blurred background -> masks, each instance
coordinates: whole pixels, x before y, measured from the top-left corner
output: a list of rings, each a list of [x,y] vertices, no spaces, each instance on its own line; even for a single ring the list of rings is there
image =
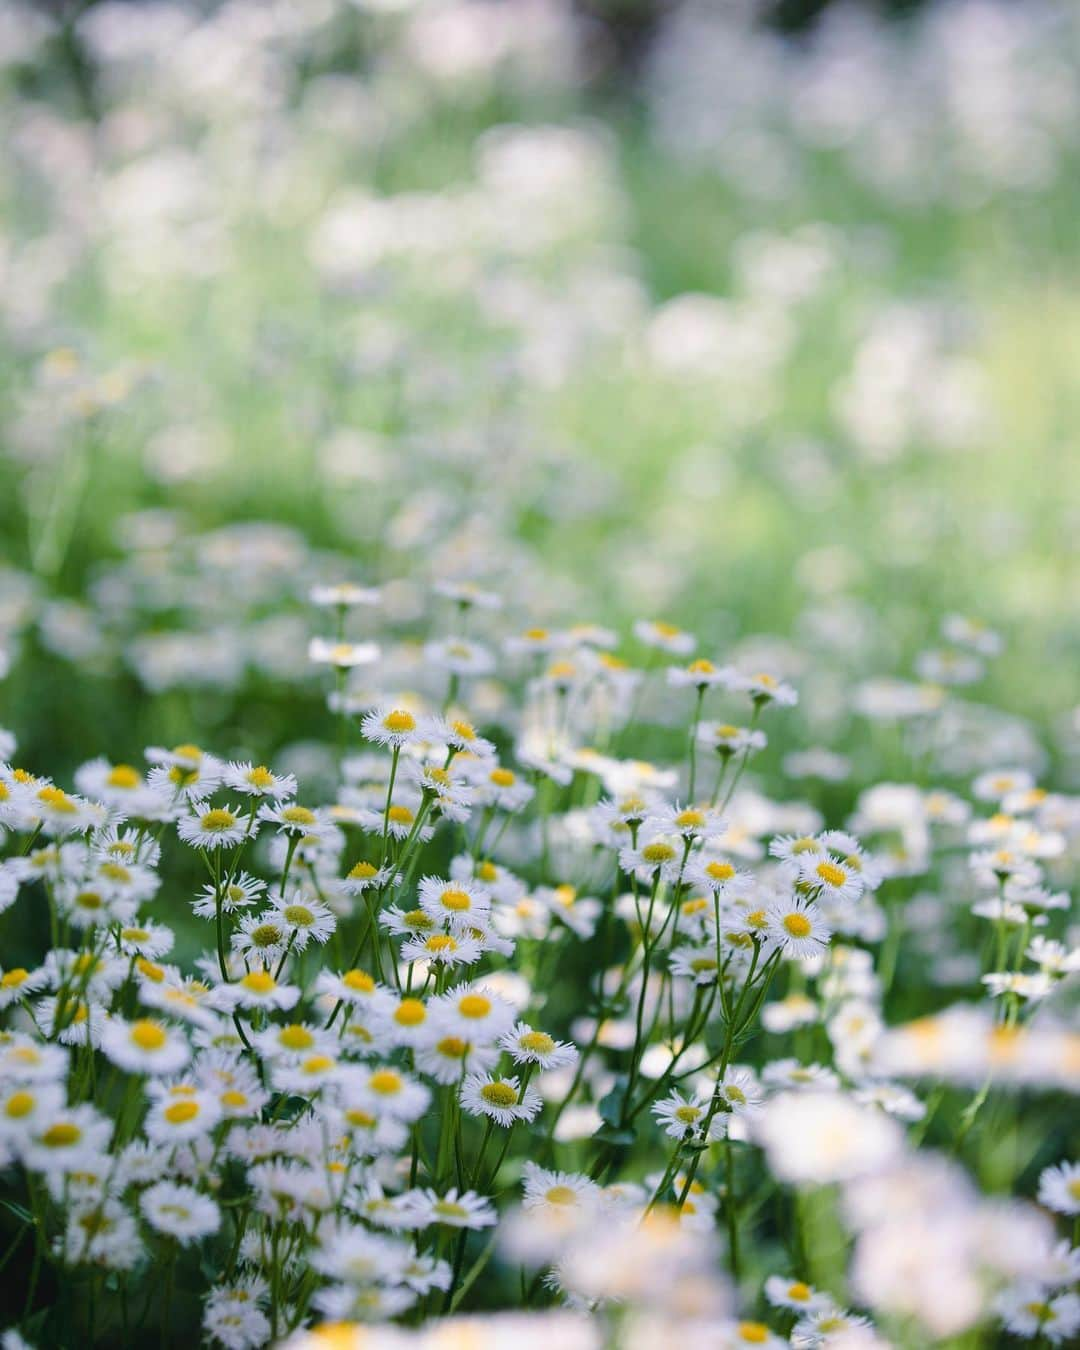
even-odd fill
[[[137,760],[145,743],[197,739],[219,751],[304,756],[326,729],[326,678],[308,665],[307,638],[327,626],[306,604],[312,582],[347,578],[386,587],[378,618],[362,610],[349,634],[394,637],[399,682],[424,681],[411,646],[434,627],[429,582],[468,577],[506,597],[498,627],[656,616],[694,629],[708,654],[762,659],[800,684],[804,704],[786,749],[841,751],[813,773],[859,784],[860,764],[910,773],[911,744],[890,754],[952,678],[938,629],[945,614],[972,615],[1004,634],[1006,653],[919,748],[940,777],[1007,760],[1080,784],[1080,626],[1080,269],[1080,7],[1068,0],[928,0],[927,4],[637,0],[234,0],[224,3],[5,4],[0,26],[0,723],[20,733],[20,761],[59,776],[92,754]]]

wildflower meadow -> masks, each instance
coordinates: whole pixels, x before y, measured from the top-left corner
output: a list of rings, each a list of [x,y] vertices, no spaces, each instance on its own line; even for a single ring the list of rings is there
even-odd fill
[[[1,1350],[280,1346],[292,1350],[968,1349],[1080,1345],[1080,368],[1080,9],[1067,0],[931,0],[913,5],[530,0],[162,0],[11,4],[0,10],[0,1272]]]

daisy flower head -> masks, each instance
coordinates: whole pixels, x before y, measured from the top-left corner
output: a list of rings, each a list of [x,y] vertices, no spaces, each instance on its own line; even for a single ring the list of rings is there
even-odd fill
[[[426,663],[432,667],[461,677],[476,677],[491,674],[495,669],[496,664],[495,657],[491,650],[482,644],[459,636],[428,641],[423,647],[423,657]]]
[[[515,1019],[513,1006],[484,985],[467,984],[459,986],[431,1000],[430,1009],[434,1024],[467,1040],[494,1043],[511,1028]]]
[[[372,888],[378,889],[385,885],[391,874],[391,870],[388,866],[380,867],[366,860],[361,859],[351,867],[340,883],[343,890],[350,895],[359,895]]]
[[[259,819],[277,826],[278,833],[300,839],[307,844],[315,844],[326,838],[333,828],[333,823],[325,809],[314,809],[294,801],[272,805],[268,802],[259,809]]]
[[[426,1222],[460,1229],[479,1229],[494,1225],[497,1220],[496,1212],[488,1199],[472,1191],[459,1192],[457,1188],[452,1188],[441,1196],[431,1189],[418,1193],[411,1203],[424,1217]]]
[[[780,706],[795,706],[798,701],[798,695],[794,687],[782,681],[772,674],[762,672],[750,675],[744,675],[732,672],[729,688],[747,693],[755,707],[761,708],[773,704]]]
[[[425,738],[426,729],[418,715],[406,708],[392,705],[384,705],[371,711],[361,720],[361,731],[365,738],[377,744],[399,749],[418,744]]]
[[[464,925],[474,920],[484,920],[490,912],[491,906],[490,894],[482,885],[472,880],[448,880],[428,875],[419,882],[419,905],[423,912],[437,922]]]
[[[672,1091],[669,1096],[653,1104],[651,1112],[668,1137],[681,1140],[692,1136],[704,1127],[710,1104],[707,1098],[695,1095],[688,1097],[677,1091]],[[723,1137],[726,1132],[726,1121],[723,1113],[717,1112],[709,1123],[709,1138],[715,1140]]]
[[[669,963],[672,974],[679,978],[691,980],[694,984],[705,987],[716,984],[720,970],[716,954],[715,945],[693,946],[684,945],[678,948],[672,953]]]
[[[433,717],[429,719],[426,738],[435,744],[444,745],[455,754],[465,753],[480,759],[494,758],[496,751],[494,744],[479,734],[471,721],[464,717],[450,715],[446,717]]]
[[[747,896],[753,888],[754,880],[750,873],[737,867],[727,858],[715,856],[696,856],[686,867],[686,878],[692,885],[725,899]]]
[[[221,783],[223,767],[220,760],[193,744],[181,744],[171,750],[155,747],[148,747],[144,754],[153,767],[147,778],[149,786],[167,791],[170,796],[203,799],[210,795]]]
[[[190,1057],[190,1047],[179,1031],[156,1019],[141,1018],[128,1022],[118,1016],[109,1019],[102,1031],[101,1051],[115,1064],[126,1072],[138,1074],[172,1074],[184,1067]]]
[[[636,846],[626,846],[619,851],[619,863],[624,872],[635,874],[642,883],[649,884],[659,880],[674,885],[681,875],[689,849],[689,843],[680,836],[656,833],[645,833]]]
[[[463,579],[448,578],[434,581],[432,589],[434,593],[451,601],[464,611],[474,608],[493,610],[499,610],[503,604],[502,597],[495,592],[485,590],[474,582]]]
[[[707,805],[676,803],[650,815],[645,824],[646,830],[668,835],[678,834],[684,839],[694,840],[723,833],[726,826],[718,811]]]
[[[541,1167],[531,1160],[526,1160],[523,1172],[523,1207],[527,1210],[541,1210],[556,1218],[577,1217],[595,1212],[600,1206],[602,1194],[597,1183],[585,1175],[552,1170]]]
[[[386,994],[369,972],[360,968],[351,968],[339,974],[328,970],[320,971],[315,984],[314,995],[342,1002],[348,1005],[376,1007],[385,1002]]]
[[[56,838],[71,834],[82,833],[103,822],[98,819],[93,805],[82,798],[68,793],[51,783],[45,783],[34,787],[27,799],[27,808],[30,818],[35,821],[43,834]]]
[[[499,1056],[498,1048],[473,1042],[452,1034],[444,1034],[436,1028],[413,1048],[414,1060],[417,1070],[443,1085],[453,1085],[461,1082],[465,1072],[487,1074],[494,1066]]]
[[[329,666],[338,670],[347,670],[373,664],[380,659],[381,649],[376,642],[353,642],[342,640],[314,637],[308,643],[308,660],[314,664]]]
[[[295,775],[277,775],[264,765],[235,761],[227,763],[223,771],[223,782],[225,787],[252,797],[277,800],[294,797],[297,790],[297,781]]]
[[[192,801],[190,814],[181,816],[177,823],[177,833],[182,840],[195,848],[216,849],[233,846],[241,842],[249,832],[249,819],[233,806],[212,806],[206,801]]]
[[[499,1046],[509,1054],[516,1064],[533,1064],[543,1071],[565,1067],[576,1064],[579,1057],[576,1047],[568,1043],[557,1041],[545,1032],[534,1029],[524,1022],[519,1021],[499,1039]]]
[[[21,966],[13,966],[6,969],[0,965],[0,1010],[40,992],[48,982],[47,972],[41,967],[31,971]]]
[[[742,727],[729,723],[710,721],[704,721],[699,723],[695,731],[696,738],[701,744],[710,748],[720,757],[726,759],[738,753],[748,754],[764,749],[767,744],[766,734],[759,729]]]
[[[821,900],[841,903],[854,902],[862,893],[865,885],[862,872],[855,867],[839,861],[831,854],[819,855],[803,855],[799,860],[796,887],[809,891]]]
[[[266,889],[266,882],[245,872],[240,872],[220,888],[220,904],[223,913],[230,914],[246,909],[260,897]],[[211,919],[215,918],[219,895],[219,888],[209,883],[193,905],[193,912],[196,916]]]
[[[680,629],[676,626],[664,621],[643,619],[635,622],[633,626],[633,634],[643,645],[673,656],[689,656],[696,646],[696,638],[691,634]]]
[[[411,963],[422,961],[449,968],[471,965],[478,961],[483,953],[480,941],[475,937],[458,930],[457,932],[437,931],[424,935],[418,935],[403,944],[400,950],[401,960]]]
[[[790,1279],[779,1275],[773,1275],[766,1278],[764,1289],[766,1299],[774,1307],[787,1309],[802,1313],[807,1313],[831,1306],[831,1300],[828,1295],[814,1290],[810,1285],[802,1281]]]
[[[542,1108],[542,1100],[536,1089],[530,1085],[522,1089],[516,1077],[491,1077],[481,1074],[470,1074],[463,1082],[460,1094],[461,1108],[473,1116],[485,1116],[501,1127],[510,1127],[519,1120],[532,1121]]]
[[[222,1106],[214,1093],[197,1085],[194,1081],[182,1080],[155,1093],[144,1126],[147,1137],[153,1142],[166,1146],[197,1140],[209,1134],[222,1118]]]
[[[495,807],[513,814],[522,810],[534,796],[535,789],[506,766],[481,763],[475,774],[471,775],[477,803],[481,805]]]
[[[215,1202],[192,1187],[163,1180],[145,1190],[139,1200],[140,1211],[150,1227],[185,1246],[216,1233],[220,1225],[220,1212]]]
[[[301,993],[299,987],[279,983],[267,969],[256,969],[245,974],[234,982],[217,986],[212,995],[215,1005],[227,1012],[240,1007],[247,1010],[258,1008],[292,1009],[298,1001]]]
[[[272,965],[281,959],[287,949],[291,932],[283,916],[274,908],[255,915],[243,914],[231,936],[231,944],[234,951],[241,954],[245,959],[255,958],[265,966]]]
[[[817,955],[827,946],[831,938],[831,931],[824,922],[819,909],[814,903],[800,896],[773,900],[766,908],[768,938],[781,950],[785,958],[798,960]]]
[[[867,1318],[828,1305],[807,1312],[796,1322],[791,1334],[791,1344],[794,1350],[824,1350],[831,1345],[840,1345],[849,1341],[853,1333],[871,1330],[871,1324]]]
[[[672,666],[667,669],[667,684],[674,688],[694,688],[701,694],[708,689],[716,686],[729,687],[733,672],[730,667],[717,665],[705,658],[697,658],[685,666]]]
[[[997,1309],[1008,1331],[1025,1339],[1040,1338],[1053,1345],[1068,1343],[1080,1329],[1080,1297],[1073,1293],[1051,1294],[1042,1284],[1024,1283],[1004,1291],[998,1298]]]
[[[733,1114],[750,1116],[757,1112],[765,1101],[765,1093],[752,1069],[741,1066],[732,1066],[727,1069],[719,1086],[719,1095]]]
[[[315,607],[345,610],[361,607],[376,607],[382,603],[382,592],[376,587],[367,587],[348,581],[334,583],[313,585],[309,592],[309,600]]]
[[[378,1111],[385,1112],[402,1122],[409,1123],[417,1119],[426,1111],[431,1099],[431,1093],[427,1087],[398,1068],[386,1064],[374,1066],[350,1077],[346,1089],[357,1101],[365,1102]]]
[[[1038,1187],[1038,1202],[1058,1213],[1072,1216],[1080,1215],[1080,1163],[1072,1162],[1063,1162],[1045,1169],[1040,1175]]]
[[[289,895],[271,897],[270,902],[273,908],[268,914],[274,913],[288,927],[288,944],[298,951],[303,951],[311,941],[323,946],[336,930],[337,921],[330,909],[320,901],[309,897],[303,888],[298,887]]]
[[[65,1103],[65,1094],[63,1088],[52,1082],[22,1082],[16,1081],[5,1084],[0,1091],[0,1144],[17,1144],[18,1138],[34,1129],[43,1121],[50,1122],[57,1113],[63,1110]]]
[[[108,1149],[113,1130],[112,1122],[99,1114],[93,1106],[86,1104],[72,1107],[58,1106],[55,1110],[36,1119],[30,1131],[20,1139],[18,1149],[22,1164],[32,1171],[73,1173],[91,1168]]]
[[[767,1350],[785,1350],[789,1342],[775,1333],[765,1324],[757,1321],[747,1320],[730,1325],[722,1339],[715,1342],[721,1350],[741,1350],[745,1346],[763,1347]]]

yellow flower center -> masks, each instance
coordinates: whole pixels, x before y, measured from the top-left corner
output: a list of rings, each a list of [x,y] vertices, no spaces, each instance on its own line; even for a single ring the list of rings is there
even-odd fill
[[[314,1043],[314,1036],[308,1028],[301,1024],[291,1024],[283,1027],[278,1033],[278,1043],[287,1050],[298,1051],[310,1048]]]
[[[259,947],[270,947],[280,942],[282,935],[280,927],[272,923],[265,923],[256,927],[251,933],[252,942]]]
[[[577,1205],[577,1193],[569,1186],[560,1184],[550,1187],[545,1193],[545,1200],[550,1204],[557,1206],[564,1206]]]
[[[17,988],[28,978],[29,972],[24,968],[18,967],[4,973],[0,980],[0,986],[6,989]]]
[[[503,1081],[496,1081],[484,1085],[480,1090],[480,1096],[488,1103],[497,1107],[506,1108],[516,1105],[518,1100],[518,1093],[510,1084]]]
[[[345,1111],[345,1117],[348,1123],[356,1127],[372,1129],[376,1122],[376,1118],[368,1113],[357,1108],[353,1108]]]
[[[230,811],[224,808],[214,808],[207,812],[201,817],[200,822],[202,829],[208,832],[222,832],[230,830],[235,827],[237,820],[236,816]]]
[[[803,913],[794,912],[784,916],[782,924],[787,933],[795,939],[802,939],[808,937],[812,931],[812,924]]]
[[[482,1019],[488,1016],[492,1010],[492,1005],[489,999],[479,994],[467,994],[458,1001],[458,1010],[461,1015],[470,1019]]]
[[[17,1091],[8,1098],[5,1108],[6,1115],[12,1118],[18,1119],[25,1117],[33,1110],[37,1100],[31,1093],[24,1091]]]
[[[463,1059],[469,1050],[469,1043],[458,1037],[448,1036],[437,1042],[436,1049],[439,1054],[447,1058],[458,1060]]]
[[[342,975],[342,984],[354,992],[371,993],[375,988],[375,982],[371,975],[360,969],[351,969]]]
[[[699,658],[692,662],[688,667],[688,673],[695,675],[709,675],[715,672],[716,668],[714,664],[709,660],[704,658]]]
[[[440,902],[444,908],[453,911],[464,911],[471,908],[472,902],[469,893],[459,888],[450,887],[443,890],[440,895]]]
[[[198,1102],[190,1099],[175,1102],[166,1107],[163,1113],[164,1117],[170,1124],[177,1125],[184,1124],[198,1117],[201,1108]]]
[[[317,823],[317,816],[313,811],[306,807],[299,805],[292,805],[281,812],[282,818],[286,823],[310,826]]]
[[[498,871],[495,865],[489,861],[483,861],[476,869],[476,874],[479,879],[486,883],[492,883],[496,881],[498,877]]]
[[[821,861],[815,868],[816,875],[827,885],[835,887],[842,886],[848,879],[848,873],[841,867],[827,861]]]
[[[220,1100],[223,1106],[230,1109],[242,1109],[249,1103],[246,1094],[236,1090],[228,1090],[221,1094]]]
[[[426,1008],[421,1000],[414,998],[407,998],[402,1000],[394,1014],[394,1020],[400,1025],[411,1027],[421,1025],[426,1019]]]
[[[372,863],[362,860],[354,865],[348,874],[349,879],[358,880],[368,880],[377,875],[378,870]]]
[[[426,949],[434,953],[453,952],[458,945],[450,935],[444,934],[435,934],[428,938],[425,943]]]
[[[403,921],[410,928],[423,930],[432,928],[435,922],[422,910],[417,909],[405,913]]]
[[[518,1044],[524,1050],[542,1055],[550,1055],[555,1048],[555,1043],[552,1037],[541,1031],[530,1031],[523,1034],[519,1039]]]
[[[787,1296],[791,1299],[797,1301],[806,1301],[810,1299],[812,1293],[811,1288],[806,1284],[798,1281],[793,1283],[788,1287]]]
[[[655,841],[642,848],[642,857],[647,863],[660,864],[670,861],[675,858],[675,850],[670,844],[660,841]]]
[[[497,787],[507,788],[513,785],[516,780],[515,774],[510,770],[503,768],[497,768],[492,770],[489,776],[490,781]]]
[[[140,775],[136,769],[126,764],[118,764],[111,769],[106,778],[106,786],[122,789],[133,789],[138,787],[141,781]]]
[[[694,958],[690,963],[691,970],[696,974],[716,970],[717,966],[715,959],[703,956]]]
[[[335,1067],[335,1062],[332,1057],[325,1055],[313,1055],[303,1061],[301,1067],[305,1073],[316,1075],[328,1072]]]
[[[295,927],[311,927],[315,921],[315,917],[312,911],[306,906],[295,904],[284,907],[283,914],[288,922]]]
[[[674,638],[680,635],[680,631],[678,627],[667,622],[661,621],[654,621],[653,626],[655,633],[664,638]]]
[[[259,765],[250,769],[245,776],[248,783],[258,789],[267,789],[273,787],[275,781],[273,773],[265,766]]]
[[[384,1069],[375,1072],[368,1081],[369,1088],[377,1094],[390,1096],[398,1094],[402,1089],[403,1084],[400,1075],[391,1069]]]
[[[82,1130],[74,1122],[66,1121],[61,1121],[49,1127],[41,1137],[41,1142],[48,1148],[62,1148],[74,1146],[82,1137]]]
[[[414,820],[414,814],[410,808],[402,805],[392,805],[389,810],[388,815],[388,820],[396,824],[407,825],[411,825]]]
[[[819,847],[818,843],[813,837],[807,836],[803,836],[793,842],[791,846],[791,852],[794,854],[800,854],[817,851]]]
[[[714,861],[708,864],[705,869],[708,876],[714,880],[721,881],[727,881],[736,875],[736,869],[731,863]]]
[[[161,1024],[149,1019],[139,1019],[132,1023],[129,1032],[131,1041],[142,1050],[150,1052],[160,1050],[166,1045],[168,1038],[167,1032]]]
[[[77,809],[75,804],[71,799],[62,789],[50,785],[40,788],[37,794],[37,799],[44,805],[59,813],[68,814],[74,813]]]
[[[270,994],[276,987],[276,982],[274,978],[267,970],[250,972],[239,981],[246,989],[260,995]]]
[[[740,1339],[748,1343],[757,1344],[767,1343],[769,1336],[769,1328],[763,1324],[755,1322],[744,1322],[739,1324],[737,1333]]]
[[[408,734],[416,729],[416,720],[412,714],[402,709],[394,709],[387,713],[382,720],[383,727],[389,732],[396,735]]]
[[[701,1114],[700,1108],[688,1104],[676,1108],[674,1115],[681,1122],[687,1124],[692,1124],[697,1121]]]
[[[471,723],[466,720],[459,719],[453,720],[450,724],[451,729],[459,739],[466,741],[471,741],[476,739],[477,733]]]
[[[140,974],[154,983],[159,983],[163,981],[166,973],[163,967],[140,956],[136,961],[135,965]]]

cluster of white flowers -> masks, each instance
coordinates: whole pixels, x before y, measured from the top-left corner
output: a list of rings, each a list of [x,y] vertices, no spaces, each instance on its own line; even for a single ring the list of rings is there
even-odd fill
[[[498,607],[491,592],[442,586],[458,630],[425,648],[445,687],[441,704],[395,688],[393,660],[352,661],[350,614],[377,596],[345,584],[312,591],[317,613],[337,616],[337,639],[312,642],[312,660],[336,672],[327,703],[340,728],[340,778],[328,800],[311,799],[292,774],[188,745],[145,750],[146,768],[99,756],[74,772],[73,791],[18,765],[10,733],[0,769],[0,908],[51,939],[38,956],[0,967],[0,1155],[19,1223],[8,1256],[34,1254],[23,1322],[32,1331],[42,1266],[87,1282],[87,1344],[135,1314],[108,1296],[164,1273],[157,1319],[166,1328],[180,1294],[199,1293],[203,1334],[236,1350],[292,1335],[325,1338],[311,1323],[418,1323],[451,1312],[489,1286],[485,1268],[521,1266],[525,1305],[561,1302],[591,1318],[566,1324],[591,1345],[607,1321],[628,1344],[706,1325],[715,1345],[882,1345],[895,1320],[914,1319],[935,1336],[960,1333],[998,1312],[1011,1331],[1065,1341],[1080,1324],[1077,1257],[1033,1208],[981,1198],[958,1165],[916,1149],[950,1086],[969,1098],[951,1128],[959,1148],[1009,1087],[1078,1090],[1077,1039],[1056,996],[1080,967],[1080,953],[1050,931],[1070,902],[1047,883],[1080,839],[1078,803],[1013,767],[978,774],[969,796],[894,787],[891,811],[864,798],[854,817],[870,844],[798,803],[771,802],[746,784],[746,768],[768,748],[760,723],[798,704],[791,683],[693,656],[695,637],[664,622],[636,624],[637,667],[613,654],[616,634],[589,626],[465,637],[468,621]],[[899,927],[930,901],[889,894],[940,861],[971,888],[968,905],[953,905],[952,932],[987,936],[986,1001],[889,1028],[885,1005],[904,962]],[[836,1274],[813,1249],[753,1291],[752,1186],[842,1187],[841,1221],[857,1236],[851,1286],[864,1312],[842,1306]],[[634,758],[643,695],[666,692],[675,723],[669,767]],[[1080,1211],[1077,1165],[1045,1171],[1038,1199],[1064,1214]],[[472,707],[493,669],[519,694],[515,713],[481,721]],[[927,833],[917,866],[888,837],[916,827]],[[762,1026],[777,1042],[763,1057],[742,1055]],[[901,1083],[904,1077],[939,1081],[929,1104]],[[180,960],[202,923],[206,950]],[[183,1252],[197,1245],[205,1257],[197,1276]],[[746,725],[714,719],[743,707]]]

